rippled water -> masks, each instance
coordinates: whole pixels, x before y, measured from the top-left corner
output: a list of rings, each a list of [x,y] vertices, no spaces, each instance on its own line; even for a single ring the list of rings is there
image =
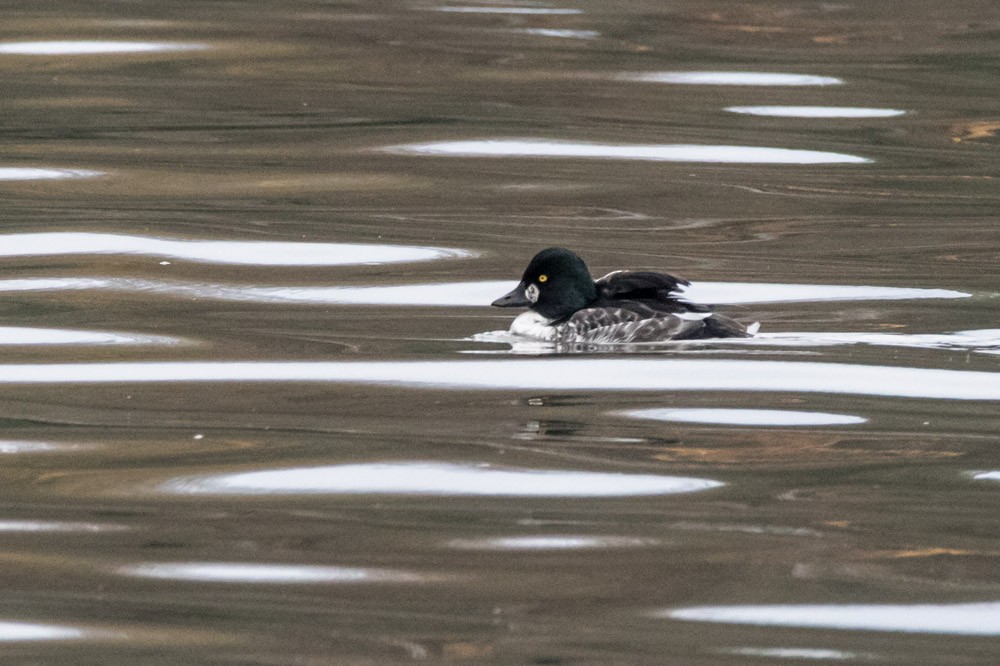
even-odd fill
[[[6,10],[0,56],[6,77],[2,155],[0,442],[4,584],[0,639],[11,663],[371,663],[492,661],[511,664],[800,662],[993,663],[1000,634],[1000,421],[996,135],[996,10],[981,3],[885,3],[699,2],[326,3],[273,0],[245,7],[203,2],[32,4]],[[510,289],[535,251],[558,243],[580,252],[597,275],[623,267],[673,271],[693,281],[685,295],[762,328],[756,338],[561,351],[507,334],[514,313],[486,305]]]

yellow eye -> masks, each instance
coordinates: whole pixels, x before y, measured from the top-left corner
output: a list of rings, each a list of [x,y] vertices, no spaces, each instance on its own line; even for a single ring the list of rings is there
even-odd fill
[[[542,283],[546,282],[548,278],[547,275],[543,274],[538,277],[538,283]]]

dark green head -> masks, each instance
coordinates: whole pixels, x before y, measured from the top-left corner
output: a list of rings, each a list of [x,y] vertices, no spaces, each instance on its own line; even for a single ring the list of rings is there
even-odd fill
[[[527,267],[519,284],[510,292],[491,304],[500,307],[527,307],[550,319],[558,320],[586,307],[597,298],[597,289],[586,265],[577,255],[566,249],[556,247],[546,249],[536,254]]]

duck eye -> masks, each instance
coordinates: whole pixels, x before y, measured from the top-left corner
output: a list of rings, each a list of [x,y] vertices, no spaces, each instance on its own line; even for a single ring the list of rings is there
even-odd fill
[[[543,283],[547,281],[548,279],[547,275],[543,274],[542,274],[537,279],[539,283]]]

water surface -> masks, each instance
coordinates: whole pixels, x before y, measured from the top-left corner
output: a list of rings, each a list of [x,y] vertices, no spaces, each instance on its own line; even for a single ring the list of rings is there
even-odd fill
[[[996,11],[980,2],[912,3],[888,13],[881,3],[721,2],[261,2],[243,12],[226,3],[22,3],[5,11],[3,122],[0,368],[0,525],[4,589],[0,636],[10,663],[500,663],[505,664],[992,663],[996,660],[1000,503],[997,134]],[[597,276],[622,267],[672,271],[693,281],[685,295],[761,329],[757,339],[565,351],[509,338],[511,312],[486,305],[512,287],[535,251],[555,244],[577,250]]]

